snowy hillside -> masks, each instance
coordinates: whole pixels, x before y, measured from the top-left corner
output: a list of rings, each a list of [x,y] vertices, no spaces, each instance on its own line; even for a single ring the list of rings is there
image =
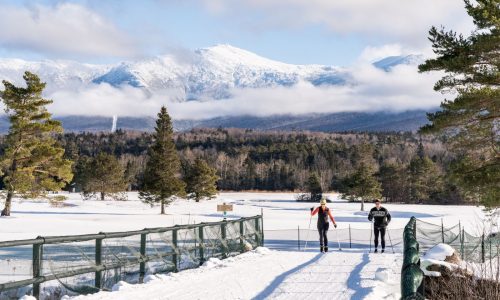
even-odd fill
[[[94,65],[68,61],[54,61],[46,60],[39,62],[29,62],[17,59],[0,59],[0,78],[18,83],[22,82],[21,76],[25,69],[39,74],[46,83],[49,91],[61,88],[71,88],[92,83],[100,84],[105,83],[115,86],[129,85],[142,88],[149,92],[168,90],[173,93],[177,101],[216,99],[229,98],[231,88],[258,88],[280,86],[292,86],[301,81],[309,82],[316,86],[323,85],[331,85],[348,84],[351,76],[349,69],[332,66],[316,65],[294,65],[271,60],[257,55],[251,52],[228,45],[219,45],[211,47],[199,49],[181,56],[172,54],[135,61],[123,62],[116,65]],[[392,56],[373,64],[380,69],[388,70],[396,65],[403,64],[415,65],[422,61],[423,57],[415,55],[407,56]]]

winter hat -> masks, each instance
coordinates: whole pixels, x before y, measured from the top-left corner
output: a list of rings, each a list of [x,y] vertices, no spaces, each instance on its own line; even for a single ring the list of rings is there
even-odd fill
[[[326,205],[327,201],[326,198],[322,198],[320,202],[321,205],[324,204]]]

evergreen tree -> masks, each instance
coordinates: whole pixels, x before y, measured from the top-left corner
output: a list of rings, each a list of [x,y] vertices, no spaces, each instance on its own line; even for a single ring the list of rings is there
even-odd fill
[[[81,188],[83,193],[86,198],[92,197],[97,194],[99,194],[101,200],[105,200],[106,195],[116,199],[122,199],[124,196],[123,192],[125,192],[127,187],[127,182],[124,176],[124,169],[119,162],[117,158],[113,155],[101,152],[94,158],[82,158],[82,163],[78,164],[77,178],[76,182]]]
[[[354,174],[347,178],[345,185],[347,187],[347,191],[343,195],[344,198],[348,198],[355,199],[357,198],[361,200],[361,211],[364,211],[364,202],[367,200],[378,198],[381,196],[381,185],[375,177],[375,171],[371,166],[364,163],[361,163]]]
[[[147,161],[144,173],[143,186],[139,196],[143,201],[150,204],[161,203],[161,214],[165,214],[165,205],[173,201],[173,196],[185,196],[185,184],[180,178],[180,160],[173,139],[173,129],[170,117],[165,106],[163,106],[158,114],[152,146],[148,149]]]
[[[194,163],[189,169],[188,174],[186,178],[186,191],[190,199],[195,199],[198,203],[201,199],[206,198],[210,199],[214,198],[217,193],[216,184],[218,177],[216,174],[216,170],[208,165],[207,162],[199,158],[197,158]]]
[[[311,194],[310,195],[310,201],[316,202],[321,200],[323,191],[322,188],[321,184],[320,179],[317,173],[311,173],[306,183],[306,191]]]
[[[447,31],[443,28],[439,30],[433,27],[429,31],[431,44],[438,57],[428,60],[418,68],[421,72],[436,71],[445,71],[445,76],[435,84],[434,89],[438,91],[455,91],[457,95],[454,100],[445,100],[441,105],[442,110],[428,115],[431,124],[421,128],[422,133],[443,133],[447,138],[452,150],[457,154],[458,159],[453,170],[455,181],[473,197],[480,198],[483,203],[488,206],[500,206],[500,197],[498,185],[500,181],[500,141],[499,137],[500,101],[500,54],[500,5],[498,0],[479,0],[473,1],[465,0],[465,6],[468,13],[473,19],[476,28],[467,38],[452,31]]]
[[[430,158],[426,156],[422,158],[415,156],[411,161],[408,167],[408,183],[410,191],[410,199],[415,203],[423,201],[428,201],[432,195],[441,191],[442,183],[439,170],[435,164]]]
[[[406,168],[402,165],[397,164],[393,163],[387,163],[382,165],[379,171],[382,191],[382,195],[387,199],[387,202],[404,202],[408,196],[406,190],[407,192]]]
[[[60,122],[51,119],[51,115],[45,107],[54,101],[42,98],[42,93],[46,83],[41,82],[38,76],[26,71],[23,77],[26,83],[26,87],[17,87],[7,81],[2,81],[5,88],[0,94],[11,124],[6,140],[6,149],[0,163],[4,175],[3,180],[6,192],[5,206],[0,215],[10,216],[12,199],[15,193],[23,197],[32,197],[45,196],[47,191],[56,191],[62,189],[73,177],[71,170],[71,161],[63,158],[65,150],[59,145],[54,137],[56,133],[61,133],[63,129]]]

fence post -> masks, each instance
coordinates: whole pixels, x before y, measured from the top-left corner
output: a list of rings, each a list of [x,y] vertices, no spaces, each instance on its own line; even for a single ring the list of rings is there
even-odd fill
[[[139,275],[139,282],[142,283],[145,275],[145,264],[146,264],[144,260],[146,257],[146,247],[147,233],[143,233],[141,234],[140,249],[140,253],[141,257]]]
[[[95,242],[95,265],[99,267],[102,263],[102,239],[97,238]],[[102,271],[96,271],[95,274],[95,284],[94,284],[96,288],[101,289],[102,275]]]
[[[416,219],[414,223],[413,221],[413,228],[414,226],[413,230],[413,234],[415,239],[416,239],[416,234],[417,230]]]
[[[172,238],[173,250],[172,261],[174,265],[174,272],[178,272],[177,251],[178,253],[177,242],[177,235],[178,229],[173,229],[172,234]]]
[[[33,255],[32,262],[33,278],[37,278],[41,276],[42,270],[43,248],[43,244],[33,244]],[[37,299],[41,298],[40,297],[40,284],[38,283],[34,283],[33,286],[33,296]],[[42,238],[42,237],[38,236],[37,239]]]
[[[348,248],[352,248],[351,232],[351,227],[349,223],[349,245],[350,247]]]
[[[261,246],[264,246],[264,232],[263,217],[263,208],[261,208],[261,219],[260,217],[261,221]]]
[[[199,248],[200,264],[201,266],[204,262],[204,226],[202,225],[198,228],[199,232]]]
[[[445,242],[444,237],[444,228],[443,219],[441,219],[441,223],[442,227],[441,225],[442,229],[441,227],[442,231],[442,243],[444,243]]]
[[[485,253],[484,238],[484,231],[481,237],[481,253],[482,263],[485,263]]]
[[[240,233],[240,242],[241,252],[242,254],[245,250],[244,239],[244,224],[242,220],[239,221]]]
[[[226,237],[227,239],[226,231],[227,221],[224,220],[221,225],[222,244],[223,252],[223,256],[224,258],[228,256],[228,251],[227,242]]]
[[[258,246],[261,246],[261,238],[258,236],[262,234],[260,231],[259,224],[259,218],[255,218],[255,232],[256,242]]]
[[[462,240],[464,247],[463,245],[464,249],[463,258],[461,259],[465,260],[466,253],[465,248],[465,231],[463,227],[462,229]]]
[[[464,259],[464,237],[462,233],[462,230],[460,230],[459,233],[460,242],[460,246],[461,258]]]
[[[298,249],[300,252],[300,226],[298,226],[298,232],[297,230],[298,236]]]

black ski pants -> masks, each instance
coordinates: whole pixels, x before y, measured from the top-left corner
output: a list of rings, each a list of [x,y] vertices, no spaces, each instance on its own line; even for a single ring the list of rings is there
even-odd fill
[[[323,246],[328,247],[328,241],[327,234],[329,227],[329,223],[319,223],[318,222],[317,227],[319,234],[320,246],[323,247]]]
[[[382,249],[385,249],[385,239],[386,227],[380,227],[374,226],[374,237],[375,235],[374,242],[375,248],[379,247],[378,246],[379,240],[379,234],[380,232],[381,239],[381,243]]]

